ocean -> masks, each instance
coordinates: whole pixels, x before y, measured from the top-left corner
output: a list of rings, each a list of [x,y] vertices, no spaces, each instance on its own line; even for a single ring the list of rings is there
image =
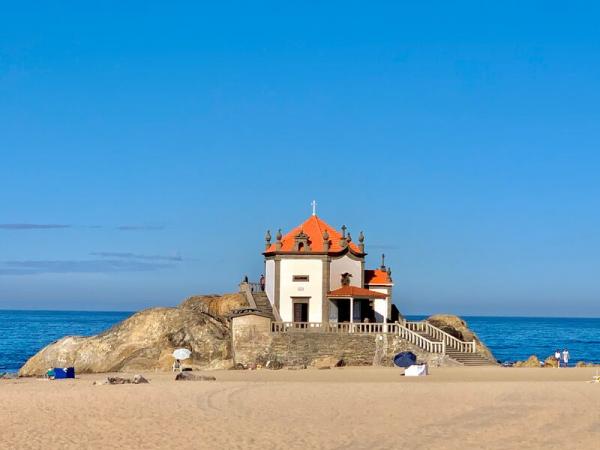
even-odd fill
[[[465,317],[466,322],[490,348],[498,360],[503,361],[523,360],[533,354],[544,359],[558,349],[568,348],[573,362],[581,360],[600,363],[600,318],[548,318],[516,317]],[[81,335],[86,336],[99,333],[130,316],[132,312],[88,312],[66,311],[18,311],[0,310],[0,372],[13,372],[18,370],[28,358],[50,343],[66,335]],[[419,320],[426,316],[407,316],[411,320]]]
[[[70,311],[30,311],[0,310],[0,373],[17,371],[27,360],[45,346],[67,335],[76,335],[87,336],[96,334],[105,330],[130,316],[132,312],[92,312]]]

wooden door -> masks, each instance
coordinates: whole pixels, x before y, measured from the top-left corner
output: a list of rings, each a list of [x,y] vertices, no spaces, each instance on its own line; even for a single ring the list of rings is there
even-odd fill
[[[298,303],[294,303],[293,315],[294,317],[294,322],[308,322],[308,303],[304,303],[296,302]]]

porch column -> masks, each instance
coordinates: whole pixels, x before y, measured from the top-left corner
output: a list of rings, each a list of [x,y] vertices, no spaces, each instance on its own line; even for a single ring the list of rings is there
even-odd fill
[[[389,307],[389,298],[386,298],[386,306],[385,311],[386,311],[383,318],[383,332],[386,333],[388,332],[387,322],[387,318]]]
[[[350,332],[353,332],[353,307],[354,299],[352,298],[349,299],[350,303]]]

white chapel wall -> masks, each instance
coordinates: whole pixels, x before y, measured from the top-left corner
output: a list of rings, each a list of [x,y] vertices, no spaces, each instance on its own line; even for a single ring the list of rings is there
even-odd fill
[[[332,260],[330,266],[330,290],[334,290],[341,287],[341,275],[346,272],[352,274],[351,285],[361,287],[361,275],[362,266],[361,261],[352,259],[346,255],[341,258],[335,259]]]
[[[367,286],[370,290],[382,293],[387,295],[387,299],[374,299],[374,308],[376,320],[378,322],[383,322],[383,317],[389,318],[391,314],[391,287],[379,286],[381,287],[373,286]]]
[[[269,300],[271,304],[274,304],[275,294],[274,296],[275,288],[275,261],[272,259],[266,261],[265,266],[265,291]]]
[[[309,322],[322,322],[322,290],[323,262],[319,259],[287,259],[283,258],[280,264],[280,315],[283,321],[293,321],[293,297],[309,297]],[[308,276],[309,282],[293,282],[293,275]]]

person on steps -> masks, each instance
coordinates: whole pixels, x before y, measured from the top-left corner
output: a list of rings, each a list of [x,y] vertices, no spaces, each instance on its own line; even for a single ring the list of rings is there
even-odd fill
[[[265,290],[265,278],[264,274],[262,274],[259,281],[260,285],[260,288],[263,293]]]

